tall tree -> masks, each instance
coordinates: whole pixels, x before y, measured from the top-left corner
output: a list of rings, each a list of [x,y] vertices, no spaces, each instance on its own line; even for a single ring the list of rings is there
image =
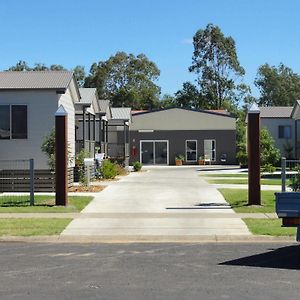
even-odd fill
[[[198,76],[197,81],[199,85],[201,93],[205,96],[211,109],[221,109],[224,101],[235,102],[236,100],[235,94],[239,84],[237,83],[238,79],[241,79],[245,72],[239,62],[236,51],[235,42],[232,37],[225,37],[220,28],[212,24],[208,24],[205,29],[201,29],[197,31],[193,38],[194,50],[192,60],[192,64],[189,69],[190,72],[194,72]]]
[[[188,108],[202,109],[209,108],[207,104],[206,102],[205,104],[205,99],[202,94],[197,88],[196,86],[189,82],[184,82],[183,85],[182,89],[176,92],[175,95],[175,102],[177,107]]]
[[[75,78],[76,79],[79,86],[82,87],[84,86],[85,76],[86,76],[85,74],[85,70],[84,66],[83,66],[77,65],[79,66],[76,66],[73,70]]]
[[[255,85],[259,88],[260,92],[260,97],[258,101],[259,105],[268,106],[290,106],[294,105],[295,100],[300,99],[300,77],[298,74],[294,73],[292,69],[288,67],[281,63],[278,67],[269,65],[267,63],[259,67],[256,79],[255,80]]]
[[[157,107],[159,104],[159,100],[160,88],[155,84],[160,74],[160,72],[155,63],[149,60],[143,53],[136,56],[122,52],[118,52],[113,56],[111,56],[108,60],[95,63],[91,66],[90,73],[85,80],[84,87],[96,87],[100,98],[110,100],[114,106],[130,106],[134,109],[149,109]]]
[[[176,107],[175,97],[169,94],[164,94],[161,99],[159,103],[159,108],[169,108]]]

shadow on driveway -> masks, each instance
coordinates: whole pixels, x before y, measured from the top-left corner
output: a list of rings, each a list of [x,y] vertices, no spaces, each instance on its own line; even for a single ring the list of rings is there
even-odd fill
[[[268,249],[271,251],[263,253],[242,258],[221,263],[218,265],[242,266],[259,267],[264,268],[287,269],[296,270],[300,270],[300,245],[295,245],[276,249]]]

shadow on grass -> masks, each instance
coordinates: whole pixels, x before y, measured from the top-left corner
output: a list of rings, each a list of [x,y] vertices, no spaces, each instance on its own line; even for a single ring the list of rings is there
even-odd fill
[[[265,268],[285,269],[300,270],[300,245],[295,245],[276,249],[272,249],[268,252],[258,254],[238,259],[224,262],[218,265],[241,266],[245,266]]]
[[[11,197],[11,199],[0,199],[0,207],[26,207],[30,206],[30,199],[26,197],[22,197],[14,196],[15,197]],[[34,206],[45,207],[51,207],[55,206],[54,200],[41,200],[37,201],[35,200]]]

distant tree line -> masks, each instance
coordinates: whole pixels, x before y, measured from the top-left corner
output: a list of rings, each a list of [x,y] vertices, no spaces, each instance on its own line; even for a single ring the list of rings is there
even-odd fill
[[[266,63],[259,67],[254,83],[261,93],[257,99],[252,96],[250,87],[243,82],[245,70],[241,65],[238,58],[234,38],[225,36],[219,27],[209,23],[204,29],[198,29],[193,38],[193,47],[192,60],[188,70],[195,75],[195,82],[184,82],[179,90],[172,95],[168,94],[161,95],[161,89],[157,83],[160,75],[160,71],[156,64],[150,60],[143,54],[136,55],[119,52],[105,60],[93,63],[87,74],[84,67],[79,65],[72,69],[80,87],[93,87],[97,88],[99,99],[109,99],[114,107],[127,106],[136,109],[148,109],[178,107],[196,109],[226,109],[237,118],[237,156],[242,164],[245,164],[245,150],[246,146],[245,135],[245,120],[247,104],[255,101],[261,106],[290,106],[294,104],[295,100],[300,99],[300,76],[290,68],[281,63],[277,66],[273,66]],[[42,63],[37,63],[32,66],[21,60],[7,70],[12,71],[33,71],[56,70],[67,70],[64,66],[57,64],[48,66]],[[272,155],[272,160],[277,155]],[[268,137],[264,132],[264,137]]]

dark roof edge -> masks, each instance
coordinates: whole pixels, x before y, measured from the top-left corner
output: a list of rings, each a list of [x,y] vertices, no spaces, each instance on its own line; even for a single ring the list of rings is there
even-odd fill
[[[204,113],[215,115],[221,116],[224,117],[234,118],[235,120],[235,117],[230,115],[226,115],[221,113],[208,111],[206,110],[201,110],[193,109],[178,107],[170,107],[172,108],[156,109],[144,112],[135,113],[131,116],[143,115],[144,114],[152,113],[156,112],[169,110],[172,109],[179,109],[188,111]]]

